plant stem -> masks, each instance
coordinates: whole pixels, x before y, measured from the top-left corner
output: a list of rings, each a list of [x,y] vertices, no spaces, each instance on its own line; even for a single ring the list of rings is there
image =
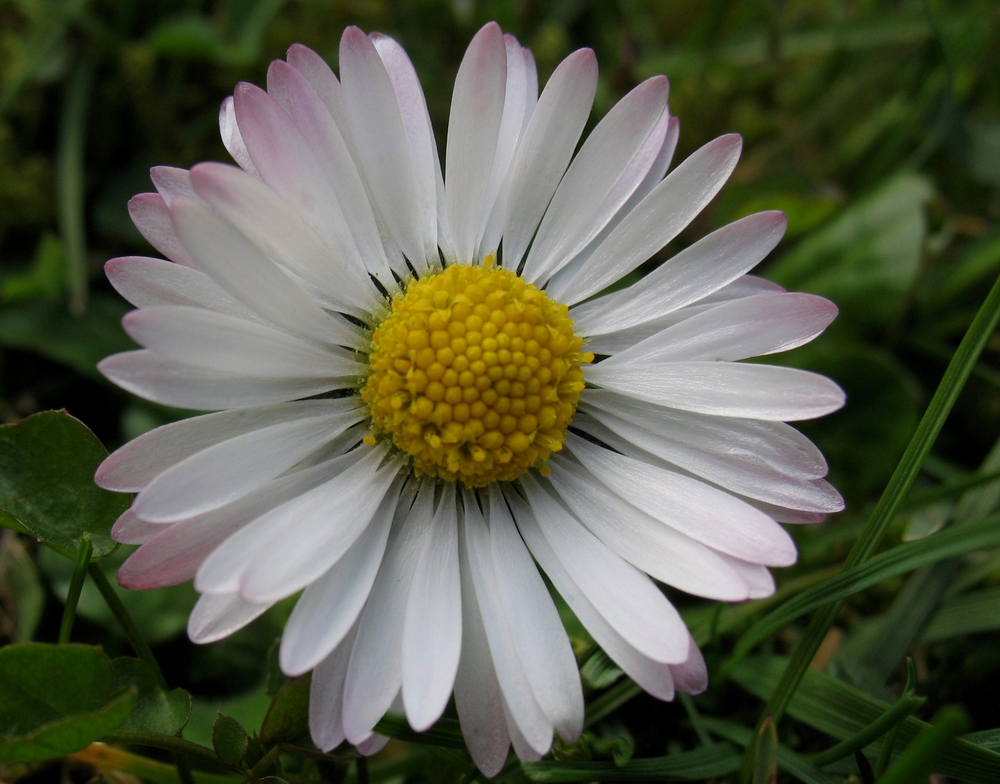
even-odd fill
[[[992,334],[1000,317],[1000,278],[998,278],[958,347],[904,454],[857,541],[845,560],[842,569],[848,569],[866,561],[873,555],[910,489],[986,343]],[[770,700],[763,710],[756,729],[757,734],[769,714],[776,723],[783,715],[809,665],[843,605],[843,599],[822,608],[812,619],[795,650]],[[748,745],[741,768],[740,781],[749,781],[753,767],[753,748]]]
[[[126,608],[97,564],[92,563],[89,567],[89,573],[93,581],[105,600],[137,656],[141,660],[149,666],[153,672],[158,684],[161,688],[166,689],[167,684],[160,667],[148,645],[143,638]]]
[[[356,771],[358,784],[369,784],[369,780],[367,760],[364,756],[359,756],[356,760]]]
[[[101,742],[91,744],[87,747],[68,756],[100,769],[121,771],[153,784],[181,784],[181,780],[175,768],[169,764],[147,758]],[[240,784],[235,777],[199,771],[195,771],[192,775],[196,784]]]
[[[74,570],[69,587],[62,617],[58,639],[58,644],[64,644],[70,641],[71,634],[79,599],[93,550],[90,534],[84,534],[79,544],[74,566]]]
[[[172,752],[217,767],[229,767],[220,761],[214,750],[178,736],[140,730],[119,729],[107,734],[101,738],[102,742],[109,743],[140,745]]]
[[[690,695],[683,693],[678,693],[679,699],[686,712],[699,739],[700,743],[704,746],[708,746],[712,745],[712,741],[705,727],[701,716]]]
[[[251,769],[247,774],[246,781],[251,782],[255,781],[272,765],[276,762],[281,752],[281,747],[277,745],[269,750]]]

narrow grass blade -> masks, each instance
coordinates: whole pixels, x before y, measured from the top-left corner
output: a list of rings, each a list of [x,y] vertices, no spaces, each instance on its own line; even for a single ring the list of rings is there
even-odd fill
[[[861,731],[885,713],[891,706],[832,676],[815,670],[808,670],[788,707],[788,715],[838,740],[844,740]],[[994,784],[1000,780],[1000,753],[958,737],[945,751],[936,766],[937,772],[949,777],[978,784]],[[761,657],[745,660],[732,673],[731,678],[756,697],[766,700],[774,693],[789,662],[786,657]],[[897,740],[903,750],[914,742],[930,724],[910,716],[898,724]],[[877,752],[882,744],[874,744],[872,748]]]
[[[871,558],[909,491],[986,343],[1000,319],[1000,277],[995,282],[953,357],[904,454],[857,541],[844,563],[845,570],[857,566]],[[768,713],[778,720],[784,713],[812,659],[835,620],[840,608],[840,601],[834,601],[815,615],[803,635],[781,680],[761,714],[758,729]],[[753,754],[749,748],[741,769],[741,780],[749,780]]]

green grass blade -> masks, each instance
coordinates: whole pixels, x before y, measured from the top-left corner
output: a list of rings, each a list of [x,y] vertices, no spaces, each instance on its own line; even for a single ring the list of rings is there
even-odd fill
[[[844,563],[844,568],[849,569],[871,558],[909,491],[985,345],[1000,319],[1000,277],[995,282],[955,353],[911,440],[859,538]],[[761,714],[757,730],[769,713],[778,721],[784,713],[812,659],[835,620],[840,608],[840,602],[833,602],[815,615],[803,635],[781,680]],[[752,765],[752,751],[748,748],[741,770],[741,780],[748,781]]]
[[[60,125],[57,158],[58,213],[61,238],[68,262],[68,286],[70,301],[70,311],[77,316],[87,308],[88,280],[86,265],[86,251],[84,205],[85,178],[84,165],[85,144],[90,98],[96,67],[94,60],[88,59],[77,68],[68,86]]]
[[[793,776],[806,784],[842,784],[840,779],[820,770],[806,758],[786,747],[779,745],[778,750],[778,761],[779,769]],[[751,730],[743,725],[728,720],[711,717],[703,717],[704,726],[712,733],[746,748],[752,737]]]
[[[994,515],[980,521],[950,528],[916,541],[903,544],[864,563],[844,571],[827,581],[794,597],[754,624],[739,641],[725,670],[729,670],[761,641],[805,613],[828,604],[837,603],[886,579],[908,572],[925,565],[981,548],[1000,545],[1000,515]]]
[[[738,768],[740,759],[734,747],[727,743],[718,743],[710,746],[663,757],[638,759],[620,767],[611,762],[570,762],[546,761],[522,764],[522,770],[530,780],[540,782],[643,781],[700,781],[733,773]]]
[[[859,732],[883,715],[892,706],[832,676],[815,670],[808,670],[788,706],[788,715],[838,740],[844,740]],[[953,778],[978,784],[994,784],[1000,780],[1000,753],[959,737],[945,752],[937,764],[937,772]],[[786,657],[761,657],[745,660],[732,673],[732,679],[752,694],[765,700],[774,693],[789,662]],[[911,716],[898,724],[897,738],[900,749],[906,749],[930,724]],[[881,744],[875,743],[871,748],[877,752]]]
[[[954,706],[947,706],[939,711],[932,725],[926,728],[893,765],[878,780],[879,784],[905,784],[925,778],[928,774],[935,772],[947,748],[961,731],[967,727],[968,718],[963,710]]]

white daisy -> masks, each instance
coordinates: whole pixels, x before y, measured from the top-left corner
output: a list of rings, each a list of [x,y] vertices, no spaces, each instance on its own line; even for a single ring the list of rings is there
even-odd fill
[[[752,215],[706,236],[625,289],[601,295],[676,237],[715,195],[736,165],[742,142],[734,134],[712,141],[666,175],[679,131],[667,108],[667,79],[652,77],[620,100],[574,154],[598,86],[595,54],[584,48],[562,61],[539,96],[533,55],[490,23],[475,36],[456,76],[443,176],[425,102],[414,68],[395,40],[349,28],[340,42],[340,80],[315,53],[299,45],[269,67],[267,91],[242,83],[220,111],[222,137],[240,168],[214,163],[151,171],[158,193],[136,196],[129,208],[140,231],[171,261],[134,257],[111,260],[106,271],[118,291],[138,308],[124,318],[125,329],[145,349],[112,356],[100,364],[103,374],[134,394],[168,405],[219,412],[160,427],[117,450],[96,474],[100,486],[139,495],[113,531],[120,542],[142,544],[118,574],[126,588],[156,588],[192,579],[201,596],[189,622],[191,639],[207,643],[233,633],[282,599],[302,591],[281,642],[280,666],[291,676],[313,671],[310,726],[316,746],[327,751],[346,740],[370,754],[383,742],[372,730],[386,710],[402,710],[416,731],[439,719],[452,694],[472,757],[487,775],[500,770],[512,744],[521,760],[537,759],[549,750],[554,732],[572,742],[581,732],[584,708],[577,663],[540,568],[600,645],[644,690],[661,699],[706,688],[706,667],[683,622],[654,580],[700,596],[730,602],[769,595],[775,588],[767,567],[793,564],[796,547],[779,522],[814,522],[843,507],[819,450],[784,422],[821,416],[842,406],[843,392],[827,378],[798,370],[737,360],[791,349],[816,337],[837,314],[832,303],[745,275],[779,242],[786,220],[777,211]]]

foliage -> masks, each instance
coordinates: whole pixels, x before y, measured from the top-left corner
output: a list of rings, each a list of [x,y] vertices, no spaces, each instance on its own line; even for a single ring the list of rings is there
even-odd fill
[[[125,204],[132,194],[149,189],[148,167],[228,159],[216,131],[218,104],[238,80],[264,83],[267,63],[297,41],[313,47],[335,67],[339,33],[348,23],[394,35],[409,51],[426,88],[432,120],[443,141],[452,79],[470,35],[492,18],[534,50],[542,80],[574,47],[593,46],[602,68],[594,121],[640,80],[662,72],[672,79],[671,110],[683,123],[678,159],[725,131],[745,136],[744,160],[709,211],[639,274],[717,226],[761,209],[783,209],[790,219],[786,240],[759,272],[788,287],[831,297],[842,314],[822,339],[781,359],[834,377],[849,393],[845,410],[802,429],[822,447],[849,509],[824,525],[795,527],[801,561],[779,573],[776,596],[729,607],[671,594],[706,653],[712,684],[705,694],[665,705],[646,696],[598,649],[565,605],[559,608],[578,655],[587,699],[587,732],[538,763],[509,763],[501,781],[677,780],[847,782],[927,781],[930,771],[970,781],[1000,781],[1000,719],[995,684],[1000,673],[1000,382],[997,291],[986,295],[1000,271],[1000,9],[989,0],[714,1],[598,0],[213,0],[209,2],[116,0],[0,0],[0,527],[0,708],[0,779],[30,782],[66,778],[54,759],[119,782],[121,773],[158,784],[237,784],[240,780],[458,782],[474,776],[453,712],[423,735],[389,713],[376,730],[397,739],[365,766],[348,746],[324,756],[311,746],[306,729],[308,679],[286,680],[274,666],[274,642],[291,607],[285,601],[230,639],[199,649],[182,634],[195,595],[189,587],[133,594],[110,584],[129,547],[116,548],[108,532],[130,499],[95,488],[91,476],[107,449],[187,413],[139,401],[105,383],[94,367],[98,359],[133,346],[118,323],[128,308],[103,279],[100,265],[115,255],[153,253],[129,222]]]

